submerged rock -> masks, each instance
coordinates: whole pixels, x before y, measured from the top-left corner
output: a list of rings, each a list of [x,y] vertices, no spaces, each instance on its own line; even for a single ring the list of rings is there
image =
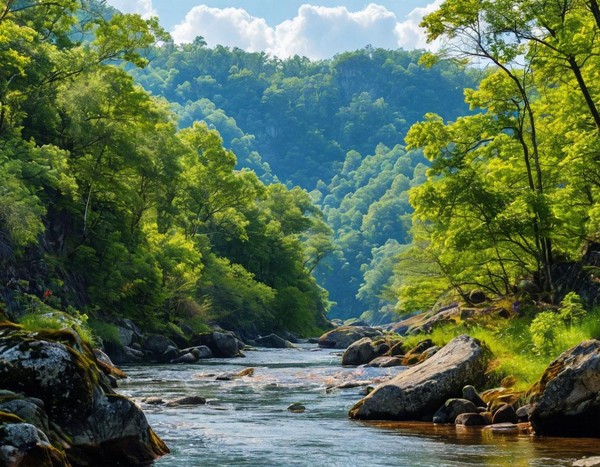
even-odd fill
[[[476,339],[463,335],[454,339],[429,359],[400,373],[390,381],[379,386],[370,394],[357,403],[350,411],[349,417],[359,419],[420,420],[425,418],[430,420],[434,412],[450,398],[460,396],[465,384],[475,384],[482,379],[486,365],[486,352]]]
[[[287,410],[292,413],[301,413],[305,412],[306,408],[305,406],[300,403],[296,402],[288,406]]]
[[[186,405],[186,406],[195,405],[203,405],[207,403],[206,398],[199,396],[187,396],[171,401],[166,404],[167,407],[176,407]]]
[[[530,421],[535,432],[540,435],[600,437],[600,340],[587,340],[560,355],[545,371],[536,389],[537,395],[537,401],[530,412]]]
[[[40,463],[26,452],[19,454],[20,447],[15,445],[16,433],[26,433],[32,443],[51,456],[57,450],[65,455],[71,464],[94,466],[147,464],[169,452],[168,447],[153,432],[141,410],[127,398],[116,394],[99,366],[93,351],[72,331],[52,331],[32,332],[0,326],[0,384],[2,388],[18,393],[22,402],[17,403],[15,397],[2,401],[4,410],[15,410],[19,415],[1,424],[0,449],[3,455],[25,456],[22,465],[53,465]],[[32,428],[22,426],[23,416]],[[46,445],[48,439],[53,441],[51,448]]]

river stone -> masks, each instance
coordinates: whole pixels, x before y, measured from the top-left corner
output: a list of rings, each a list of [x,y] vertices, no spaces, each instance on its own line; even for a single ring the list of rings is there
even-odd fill
[[[600,467],[600,456],[593,456],[595,457],[590,457],[577,460],[577,461],[573,462],[572,466],[575,467]]]
[[[198,361],[198,357],[197,357],[191,352],[187,352],[177,358],[172,360],[171,363],[179,364],[180,363],[185,364],[189,364],[194,363]]]
[[[535,389],[537,401],[534,405],[530,415],[530,421],[535,432],[540,435],[561,436],[600,437],[600,340],[593,339],[583,342],[562,354],[548,366]]]
[[[518,418],[519,422],[525,422],[529,421],[529,419],[530,413],[533,407],[533,406],[529,404],[520,407],[516,410],[516,414]]]
[[[485,426],[483,430],[491,432],[495,434],[518,434],[521,430],[519,426],[515,424],[511,423],[496,423],[498,424],[493,424]]]
[[[0,402],[0,412],[10,413],[17,416],[25,422],[33,425],[39,428],[42,432],[49,433],[49,428],[48,417],[44,409],[43,401],[35,398],[19,398],[15,399],[5,400]]]
[[[465,413],[477,413],[477,407],[469,400],[458,398],[453,398],[446,401],[444,405],[439,409],[436,412],[433,417],[433,422],[441,424],[448,423],[454,423],[458,415]]]
[[[463,399],[466,399],[472,402],[477,407],[487,407],[487,404],[483,400],[479,394],[474,386],[470,385],[466,385],[462,390]]]
[[[378,355],[372,339],[369,337],[365,337],[351,344],[344,352],[342,358],[342,365],[359,365],[368,363]]]
[[[259,347],[272,348],[294,348],[295,346],[290,342],[277,335],[272,333],[266,336],[256,338],[254,341],[255,345]]]
[[[327,348],[344,349],[348,348],[353,343],[365,337],[379,337],[383,335],[381,331],[370,327],[350,326],[341,326],[326,333],[320,337],[318,343],[319,347]]]
[[[510,423],[517,424],[519,421],[515,410],[512,405],[508,404],[503,404],[494,412],[493,417],[492,424],[506,423]]]
[[[287,410],[292,413],[301,413],[305,412],[306,408],[305,406],[300,403],[296,402],[288,406]]]
[[[187,396],[171,401],[166,404],[167,407],[175,407],[185,405],[202,405],[206,404],[206,398],[199,396]]]
[[[463,413],[458,415],[454,421],[455,425],[470,426],[483,426],[487,424],[487,420],[482,414],[478,413]]]
[[[482,380],[486,366],[487,354],[477,339],[463,335],[454,339],[428,360],[402,372],[391,380],[378,386],[375,390],[356,404],[349,412],[351,418],[364,419],[414,420],[431,419],[434,412],[450,398],[459,396],[465,384],[474,384]]]

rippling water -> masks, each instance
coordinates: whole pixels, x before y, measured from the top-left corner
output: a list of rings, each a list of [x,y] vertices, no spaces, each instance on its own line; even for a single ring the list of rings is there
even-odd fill
[[[600,440],[540,438],[523,435],[492,435],[477,429],[456,430],[453,426],[435,426],[423,423],[368,423],[349,420],[346,413],[360,397],[359,388],[327,389],[347,381],[366,380],[382,380],[400,371],[396,368],[341,368],[339,351],[321,350],[305,347],[301,349],[247,351],[247,358],[228,360],[215,359],[192,365],[129,366],[125,368],[129,376],[123,383],[120,391],[138,401],[145,397],[154,396],[167,400],[189,395],[200,395],[207,398],[208,405],[169,408],[141,403],[150,423],[171,449],[172,453],[156,462],[157,467],[179,467],[241,465],[264,466],[479,466],[567,466],[582,456],[600,455]],[[236,372],[249,367],[255,368],[254,375],[230,381],[216,381],[215,376],[224,372]],[[289,413],[286,408],[297,401],[306,407],[305,413]]]

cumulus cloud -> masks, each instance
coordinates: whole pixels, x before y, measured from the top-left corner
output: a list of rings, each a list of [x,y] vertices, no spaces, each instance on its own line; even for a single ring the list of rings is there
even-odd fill
[[[245,10],[237,8],[226,8],[222,9],[209,7],[204,4],[193,8],[187,13],[183,22],[176,26],[172,33],[174,41],[178,43],[192,42],[196,36],[203,36],[209,46],[221,45],[240,48],[249,51],[269,50],[274,42],[273,29],[269,27],[264,19],[251,16]]]
[[[244,10],[237,8],[212,8],[204,5],[196,6],[189,11],[182,23],[177,25],[172,32],[175,42],[182,43],[193,41],[196,36],[203,36],[209,46],[222,45],[240,48],[249,51],[265,51],[272,55],[285,58],[296,54],[314,59],[330,58],[337,53],[362,48],[369,44],[375,47],[394,49],[401,47],[406,49],[427,48],[424,32],[418,27],[421,18],[440,4],[442,0],[436,0],[427,7],[414,9],[404,21],[399,21],[396,15],[385,7],[372,3],[358,12],[351,12],[345,7],[325,7],[305,4],[300,7],[296,16],[273,27],[269,26],[263,18],[254,17]]]
[[[153,5],[152,0],[107,0],[107,3],[112,6],[124,13],[136,13],[141,15],[142,17],[147,18],[154,16],[158,16],[157,12]]]

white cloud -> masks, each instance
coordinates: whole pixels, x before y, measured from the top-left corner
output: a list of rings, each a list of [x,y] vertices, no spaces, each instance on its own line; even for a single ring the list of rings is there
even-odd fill
[[[407,16],[407,20],[397,24],[395,31],[398,39],[398,43],[405,49],[426,49],[435,50],[440,46],[437,42],[428,44],[426,40],[426,36],[424,31],[419,25],[424,16],[438,9],[443,0],[435,0],[424,7],[416,8]]]
[[[184,21],[176,26],[172,32],[173,39],[178,43],[193,41],[196,36],[203,36],[209,46],[222,45],[241,48],[248,51],[268,50],[273,42],[273,29],[269,27],[264,19],[251,16],[245,10],[236,8],[228,8],[222,9],[209,7],[204,4],[193,8],[187,13]]]
[[[308,5],[302,5],[293,19],[287,20],[274,27],[269,26],[264,19],[252,16],[243,9],[235,8],[213,8],[202,5],[192,8],[187,14],[183,22],[177,25],[172,32],[175,43],[190,42],[198,35],[203,36],[209,46],[222,45],[240,48],[249,51],[265,51],[282,59],[296,54],[314,59],[328,58],[343,51],[360,49],[369,44],[375,47],[393,49],[401,47],[406,49],[421,48],[429,48],[425,40],[425,35],[418,25],[422,17],[440,4],[442,0],[435,0],[432,4],[412,11],[405,21],[399,22],[395,14],[383,6],[372,3],[358,12],[351,12],[345,7],[328,7]]]
[[[133,1],[129,0],[107,0],[107,3],[112,6],[124,13],[135,13],[139,14],[144,18],[148,18],[154,16],[158,16],[157,12],[153,5],[152,0],[137,0]]]

